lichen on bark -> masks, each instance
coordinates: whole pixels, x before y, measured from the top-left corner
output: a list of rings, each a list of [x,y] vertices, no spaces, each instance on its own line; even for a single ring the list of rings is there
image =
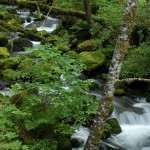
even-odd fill
[[[104,86],[102,98],[100,103],[99,108],[95,117],[93,125],[91,127],[91,131],[87,141],[84,147],[84,150],[97,150],[104,129],[104,125],[107,118],[110,112],[110,108],[113,101],[113,99],[115,88],[115,84],[118,78],[119,78],[119,74],[121,69],[122,63],[124,59],[124,56],[128,49],[129,44],[129,40],[133,25],[135,17],[136,11],[137,0],[127,0],[126,6],[121,26],[119,36],[118,34],[118,39],[116,44],[115,49],[112,60],[111,65],[109,69],[108,77]]]

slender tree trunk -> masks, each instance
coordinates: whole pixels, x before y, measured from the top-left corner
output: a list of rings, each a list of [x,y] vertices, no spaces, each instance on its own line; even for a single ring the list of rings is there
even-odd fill
[[[90,28],[92,25],[91,12],[91,4],[90,0],[83,0],[84,5],[85,17],[87,22]]]
[[[135,17],[136,13],[137,0],[127,0],[126,6],[124,14],[120,31],[116,45],[114,53],[109,71],[107,80],[104,86],[103,94],[102,98],[100,102],[99,108],[95,117],[93,125],[91,127],[91,131],[87,141],[85,145],[84,150],[97,150],[103,131],[105,122],[108,116],[110,111],[110,107],[113,101],[114,97],[115,85],[116,81],[119,77],[119,75],[124,57],[128,50],[129,42],[130,35],[132,30]]]

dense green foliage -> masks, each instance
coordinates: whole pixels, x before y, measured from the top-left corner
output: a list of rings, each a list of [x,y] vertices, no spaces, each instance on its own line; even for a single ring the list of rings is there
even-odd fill
[[[50,45],[43,45],[37,50],[29,54],[31,56],[22,61],[19,67],[21,69],[14,74],[18,80],[16,84],[12,85],[12,91],[14,95],[10,99],[11,104],[6,106],[8,102],[4,103],[6,110],[1,112],[7,113],[8,118],[4,118],[3,123],[7,122],[11,122],[10,126],[7,130],[6,126],[3,127],[7,135],[11,134],[12,135],[11,139],[15,139],[15,145],[17,141],[21,146],[21,142],[26,145],[28,145],[29,149],[37,149],[44,148],[44,150],[49,149],[56,149],[58,142],[63,141],[62,136],[70,136],[79,125],[84,124],[90,121],[90,116],[96,112],[97,107],[97,103],[93,101],[93,97],[87,94],[90,81],[80,79],[81,73],[85,68],[85,65],[81,62],[74,59],[67,55],[61,55],[57,48]],[[15,125],[17,134],[8,129]],[[1,108],[2,110],[4,106],[2,104]],[[5,136],[4,133],[1,133],[2,136]],[[30,135],[30,138],[25,136]],[[19,143],[20,138],[22,139]],[[8,142],[7,139],[4,141]],[[32,142],[32,145],[29,144]],[[46,147],[43,146],[46,144]],[[17,136],[19,136],[18,140]]]
[[[65,16],[61,17],[58,27],[50,36],[48,33],[42,35],[46,40],[41,42],[48,44],[39,46],[36,50],[33,48],[29,49],[29,54],[26,56],[17,56],[13,58],[9,58],[10,54],[1,49],[0,73],[5,81],[11,82],[11,96],[0,96],[0,149],[13,150],[67,150],[67,148],[71,147],[69,138],[80,125],[86,125],[92,122],[95,113],[97,109],[98,105],[92,96],[88,94],[91,81],[85,79],[83,74],[90,75],[98,75],[104,73],[106,79],[108,70],[115,46],[122,16],[125,4],[125,0],[109,1],[111,0],[91,0],[92,14],[105,20],[104,24],[95,21],[90,29],[86,21],[86,20],[72,16]],[[121,73],[121,78],[136,77],[150,78],[150,73],[149,59],[150,57],[150,47],[149,43],[150,37],[150,19],[145,0],[140,0],[138,7],[138,14],[131,38],[131,47],[129,52],[124,61]],[[60,8],[80,11],[84,11],[83,2],[79,0],[62,0],[57,2],[55,6]],[[0,6],[0,18],[6,21],[11,26],[21,27],[21,19],[13,18],[13,15],[6,10],[4,6]],[[5,46],[8,41],[8,37],[4,37],[5,34],[1,36],[1,46]],[[0,25],[0,31],[10,33],[11,30],[7,27]],[[14,47],[12,38],[10,38],[11,48]],[[30,27],[31,32],[36,33],[36,29]],[[25,33],[20,33],[19,36],[26,37]],[[110,126],[106,126],[106,130],[110,132]],[[77,59],[83,55],[83,61]],[[40,35],[42,31],[37,33],[38,36],[42,36]],[[118,95],[123,93],[119,90]],[[96,66],[91,69],[90,66]],[[86,58],[84,54],[88,54]],[[102,65],[98,64],[102,61]],[[102,57],[97,56],[102,55]]]
[[[134,50],[134,49],[130,51],[127,58],[124,62],[122,67],[121,76],[122,78],[133,77],[142,77],[149,78],[150,72],[149,57],[150,59],[150,45],[143,43],[145,44],[143,44],[139,47]]]

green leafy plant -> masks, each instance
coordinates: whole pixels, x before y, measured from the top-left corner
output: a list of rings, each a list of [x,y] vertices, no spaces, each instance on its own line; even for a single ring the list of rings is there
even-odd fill
[[[16,74],[18,79],[17,83],[13,85],[11,90],[14,95],[10,98],[11,106],[15,106],[15,111],[11,111],[9,115],[13,115],[16,121],[12,123],[18,128],[18,137],[16,137],[22,144],[26,145],[31,149],[49,149],[53,150],[57,149],[58,144],[64,139],[62,137],[69,138],[77,127],[86,123],[91,120],[91,115],[96,113],[97,107],[97,102],[93,102],[93,96],[88,95],[87,93],[89,90],[90,80],[84,80],[80,79],[82,71],[85,69],[85,65],[80,61],[76,60],[65,54],[63,56],[58,50],[58,46],[46,45],[42,45],[36,51],[32,49],[33,52],[29,54],[29,57],[23,60],[20,65]]]
[[[137,48],[133,50],[132,49],[128,55],[127,59],[124,61],[121,72],[121,76],[122,78],[135,77],[142,77],[146,78],[149,77],[150,73],[150,67],[149,65],[150,51],[149,52],[150,45],[145,43],[143,44]]]

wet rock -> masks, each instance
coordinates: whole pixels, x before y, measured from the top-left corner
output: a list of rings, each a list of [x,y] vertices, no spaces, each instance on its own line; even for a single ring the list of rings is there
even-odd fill
[[[84,141],[80,139],[73,138],[69,141],[71,141],[72,148],[79,148],[83,146],[84,142]]]
[[[8,39],[6,35],[4,34],[0,34],[0,46],[3,46],[8,43]]]
[[[4,58],[8,58],[10,55],[9,50],[8,52],[7,48],[3,47],[0,47],[0,59]]]
[[[12,25],[18,28],[19,29],[23,29],[22,25],[19,23],[20,22],[15,19],[13,19],[11,20],[7,23],[11,26]]]
[[[106,120],[106,123],[104,127],[104,131],[102,137],[104,139],[108,139],[106,138],[110,137],[111,134],[118,134],[122,132],[120,125],[117,119],[116,118],[113,118]]]
[[[33,45],[33,43],[29,40],[25,38],[16,38],[18,39],[14,39],[13,42],[13,46],[11,46],[11,43],[8,43],[6,46],[10,52],[12,50],[14,52],[25,51],[25,48],[28,47],[32,47]]]
[[[1,90],[6,87],[9,87],[10,85],[8,82],[0,80],[0,90]]]
[[[78,52],[80,52],[91,51],[95,49],[96,47],[96,41],[92,39],[88,40],[87,40],[82,43],[81,42],[78,46],[78,50],[77,48]]]

